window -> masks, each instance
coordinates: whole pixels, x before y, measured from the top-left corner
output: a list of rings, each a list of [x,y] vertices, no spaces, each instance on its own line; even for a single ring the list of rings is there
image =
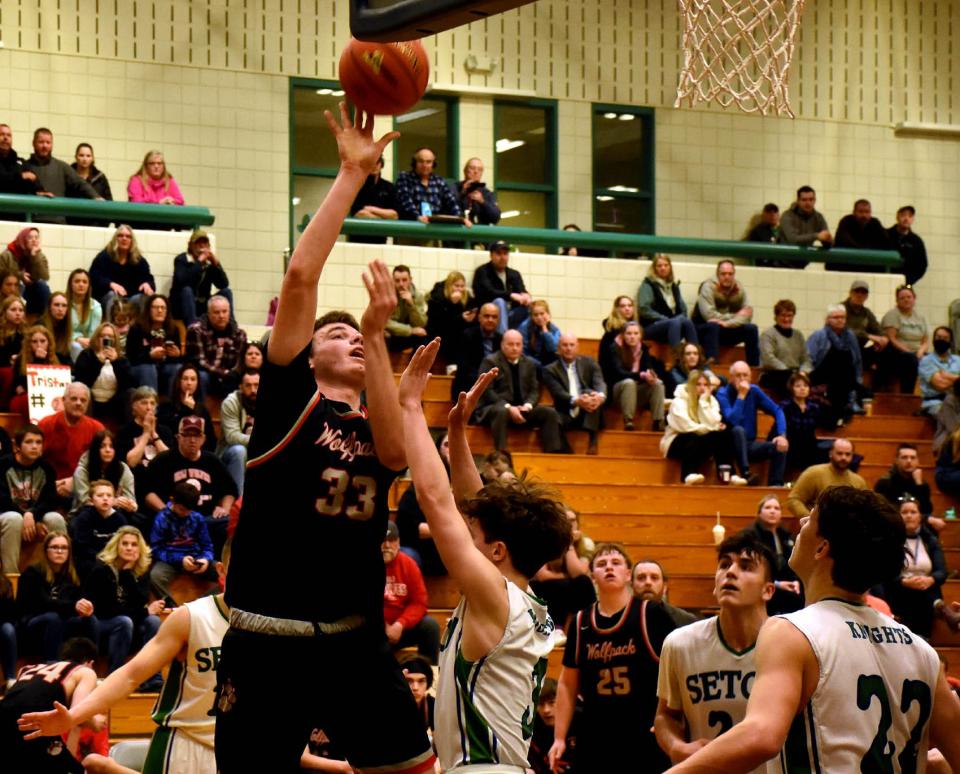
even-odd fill
[[[655,230],[654,188],[654,113],[651,109],[604,105],[595,105],[593,115],[593,142],[594,230],[621,233],[653,234]]]
[[[496,101],[494,105],[495,157],[494,171],[496,196],[502,213],[500,225],[518,227],[556,228],[556,102],[544,100],[531,100],[523,102]]]
[[[420,100],[410,111],[394,118],[394,127],[402,136],[394,143],[394,180],[399,173],[410,169],[411,160],[418,148],[427,147],[433,150],[437,157],[436,173],[450,180],[458,180],[460,172],[457,158],[459,142],[458,131],[458,104],[455,98],[431,95]]]
[[[339,169],[339,157],[336,143],[326,123],[324,111],[329,110],[339,118],[338,103],[344,99],[344,93],[335,81],[294,78],[291,82],[290,105],[290,187],[291,205],[290,246],[295,246],[301,232],[299,228],[306,217],[315,213],[332,185]],[[394,178],[399,172],[407,169],[416,149],[425,146],[435,149],[438,159],[437,173],[449,179],[458,179],[458,103],[455,97],[431,95],[417,103],[410,111],[393,119],[393,126],[403,135],[394,144]],[[389,119],[381,119],[375,130],[378,137],[390,129]]]
[[[331,186],[339,168],[339,157],[336,143],[329,130],[324,115],[324,110],[330,110],[338,116],[338,102],[343,99],[343,93],[336,82],[301,79],[292,79],[291,84],[290,104],[291,214],[291,248],[299,238],[300,232],[297,226],[303,222],[305,216],[312,216]]]

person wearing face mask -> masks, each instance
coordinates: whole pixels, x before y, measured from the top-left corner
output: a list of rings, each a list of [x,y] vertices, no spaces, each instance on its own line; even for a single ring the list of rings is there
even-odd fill
[[[944,400],[960,376],[960,357],[954,351],[953,333],[949,327],[941,326],[935,329],[933,335],[933,351],[926,354],[920,361],[918,368],[922,401],[921,410],[931,416],[936,416]]]

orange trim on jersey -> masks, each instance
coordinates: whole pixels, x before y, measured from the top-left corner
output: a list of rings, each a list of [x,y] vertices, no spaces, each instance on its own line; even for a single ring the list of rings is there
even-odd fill
[[[582,623],[583,610],[579,610],[576,615],[575,626],[575,635],[576,639],[574,653],[574,659],[579,669],[580,639],[580,634]]]
[[[248,469],[267,462],[278,454],[291,442],[293,438],[306,422],[310,414],[322,397],[319,388],[306,406],[291,428],[281,440],[273,447],[263,454],[248,461],[246,466]]]
[[[649,639],[647,628],[647,619],[646,615],[648,599],[642,602],[641,615],[641,629],[644,642],[649,654],[655,663],[659,664],[660,659]]]
[[[596,613],[599,603],[595,603],[591,609],[591,625],[595,632],[599,634],[610,634],[619,630],[623,625],[627,619],[633,603],[634,598],[632,594],[619,619],[615,625],[608,629],[603,629],[598,626],[596,620]]]

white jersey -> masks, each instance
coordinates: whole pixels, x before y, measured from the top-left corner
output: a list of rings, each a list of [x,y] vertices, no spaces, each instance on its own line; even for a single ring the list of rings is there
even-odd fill
[[[661,651],[657,694],[671,710],[682,712],[689,728],[689,740],[713,739],[744,719],[750,692],[756,676],[755,645],[742,651],[734,651],[724,642],[718,616],[687,625],[670,633],[665,640]],[[757,774],[767,771],[764,766],[754,771]]]
[[[486,656],[475,662],[467,661],[460,652],[464,618],[469,612],[465,598],[461,600],[448,624],[441,647],[435,714],[434,740],[442,768],[446,771],[468,766],[483,765],[485,770],[528,768],[527,758],[539,692],[552,644],[550,638],[555,626],[543,603],[504,578],[509,600],[509,612],[506,628],[500,641]]]
[[[214,748],[215,717],[211,714],[215,699],[217,678],[216,671],[223,638],[229,626],[228,616],[224,604],[219,596],[207,596],[185,604],[190,616],[190,628],[185,661],[173,660],[151,716],[160,727],[180,729],[194,740],[210,748]]]
[[[865,605],[828,598],[795,613],[782,616],[793,624],[808,640],[820,665],[820,680],[808,704],[795,719],[779,757],[768,762],[768,772],[776,774],[798,772],[883,772],[924,774],[929,740],[929,722],[939,671],[939,658],[932,647],[904,626]]]

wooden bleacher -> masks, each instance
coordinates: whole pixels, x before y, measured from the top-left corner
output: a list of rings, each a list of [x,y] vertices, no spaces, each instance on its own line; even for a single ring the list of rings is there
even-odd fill
[[[599,436],[599,456],[586,457],[587,434],[568,433],[574,455],[543,455],[536,430],[510,429],[509,445],[517,471],[524,470],[556,486],[564,500],[581,513],[581,528],[595,540],[617,540],[624,543],[635,560],[648,556],[660,560],[670,578],[669,593],[672,604],[695,609],[715,607],[712,590],[715,555],[712,532],[718,510],[728,535],[751,524],[761,494],[774,491],[784,502],[790,490],[760,487],[704,486],[691,487],[680,484],[679,463],[663,459],[659,449],[662,433],[649,432],[649,414],[642,415],[637,431],[624,432],[617,408],[606,409],[606,429]],[[933,482],[932,421],[914,414],[920,407],[920,396],[877,393],[869,416],[857,416],[849,423],[821,437],[848,437],[864,460],[859,472],[871,486],[890,469],[900,442],[906,438],[917,445],[921,465],[932,488],[935,511],[942,513],[956,502],[936,490]],[[452,377],[434,374],[426,390],[424,406],[429,425],[438,430],[447,425]],[[460,593],[449,578],[428,578],[431,614],[443,620],[457,601]],[[960,677],[960,638],[938,620],[933,640],[949,659],[951,673]],[[949,569],[960,576],[960,522],[948,523],[941,536]],[[475,455],[493,450],[488,429],[471,425],[467,435]],[[946,600],[960,600],[960,580],[949,580],[943,588]],[[726,350],[714,370],[723,374],[739,352]],[[596,357],[597,340],[580,339],[580,353]],[[391,492],[392,508],[410,482],[400,478]],[[761,436],[768,431],[773,420],[762,415],[758,424]],[[393,355],[398,378],[408,355]],[[654,345],[655,353],[664,360],[669,355],[661,345]],[[796,530],[796,520],[786,516],[784,526]],[[553,403],[549,393],[541,392],[542,403]]]

